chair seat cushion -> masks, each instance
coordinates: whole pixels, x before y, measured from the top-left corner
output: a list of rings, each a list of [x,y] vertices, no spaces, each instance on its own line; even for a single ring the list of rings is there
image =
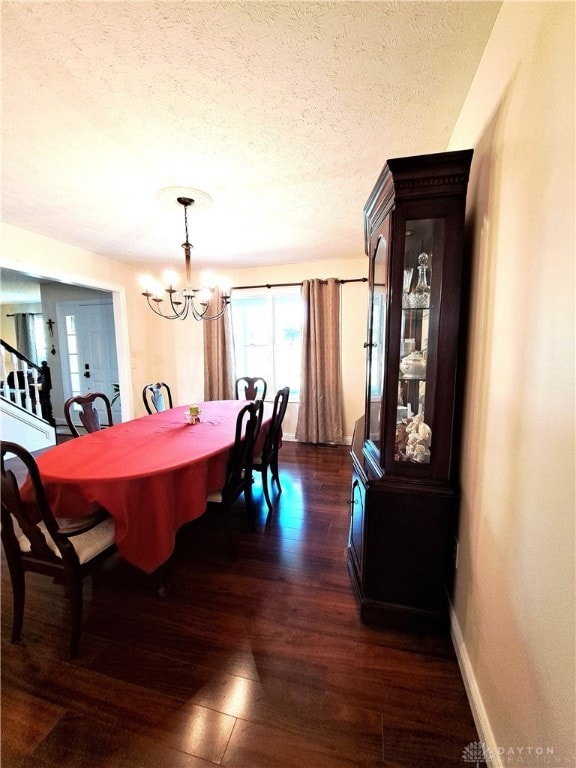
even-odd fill
[[[207,497],[207,502],[218,503],[222,503],[223,499],[223,489],[221,489],[210,493]],[[244,479],[245,477],[245,473],[243,469],[241,473],[241,478]]]
[[[109,517],[109,516],[104,510],[100,509],[91,514],[79,516],[71,518],[57,518],[57,522],[60,530],[64,535],[71,536],[78,532],[92,527]]]
[[[92,559],[115,543],[115,531],[114,520],[110,517],[106,517],[102,522],[84,533],[73,536],[69,539],[77,554],[80,563],[84,564]],[[57,557],[61,557],[59,550],[46,528],[45,524],[41,522],[38,527],[42,532],[49,547]],[[22,552],[30,552],[31,548],[28,540],[21,531],[18,536],[19,545]]]

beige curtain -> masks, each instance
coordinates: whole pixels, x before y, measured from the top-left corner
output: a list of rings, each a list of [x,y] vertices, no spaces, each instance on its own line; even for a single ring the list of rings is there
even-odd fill
[[[231,312],[230,304],[222,317],[216,320],[208,320],[202,321],[204,334],[204,401],[234,399],[234,355]],[[207,313],[214,314],[220,306],[220,292],[216,289]]]
[[[16,338],[16,349],[29,360],[37,363],[36,356],[34,314],[28,313],[15,313],[14,315]]]
[[[303,330],[300,403],[295,436],[297,440],[313,443],[338,443],[342,441],[343,431],[340,344],[340,287],[336,278],[326,280],[304,280],[302,287],[302,296],[304,308],[304,325]]]

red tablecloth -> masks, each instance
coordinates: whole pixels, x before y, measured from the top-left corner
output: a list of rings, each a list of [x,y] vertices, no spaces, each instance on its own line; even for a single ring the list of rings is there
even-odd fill
[[[117,425],[61,444],[39,456],[37,462],[50,504],[57,518],[84,515],[98,507],[104,508],[114,518],[116,541],[120,555],[149,574],[170,557],[174,547],[176,533],[183,524],[204,514],[207,495],[223,486],[229,453],[234,441],[236,418],[245,400],[200,402],[201,422],[190,426],[185,420],[186,406],[179,407]],[[261,440],[271,417],[271,407],[265,407]]]

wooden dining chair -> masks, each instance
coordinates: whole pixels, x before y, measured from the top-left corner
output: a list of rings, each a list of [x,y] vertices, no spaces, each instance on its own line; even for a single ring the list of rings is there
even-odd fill
[[[279,476],[278,463],[278,455],[282,439],[282,424],[285,416],[289,398],[290,387],[279,389],[275,396],[272,417],[261,452],[253,457],[252,470],[260,472],[262,477],[262,486],[269,512],[273,511],[268,484],[268,468],[271,473],[271,488],[275,481],[279,493],[282,492]]]
[[[234,444],[231,450],[227,464],[226,478],[223,487],[217,491],[208,495],[207,502],[218,504],[223,513],[226,539],[231,557],[235,556],[230,529],[229,510],[243,493],[248,521],[251,528],[255,528],[255,521],[252,500],[252,466],[254,446],[257,430],[262,421],[263,405],[263,400],[257,400],[248,404],[241,409],[237,417]]]
[[[13,616],[11,643],[21,640],[25,599],[25,573],[29,571],[63,579],[71,610],[70,658],[74,658],[79,652],[83,607],[83,580],[97,565],[116,551],[114,521],[103,511],[89,513],[82,517],[63,519],[55,518],[48,502],[35,459],[28,451],[18,444],[1,441],[1,536],[11,580],[13,596]],[[24,479],[27,485],[26,502],[22,497],[20,489]],[[20,488],[17,477],[21,478]]]
[[[113,420],[110,400],[105,394],[98,392],[93,392],[86,395],[79,395],[69,398],[64,405],[64,413],[67,424],[71,432],[74,437],[79,437],[84,433],[80,431],[83,428],[88,433],[96,432],[105,427],[113,425]],[[101,424],[98,406],[106,412],[107,423]],[[76,419],[80,420],[80,424],[77,423]]]
[[[144,387],[142,394],[144,404],[148,413],[159,412],[172,408],[173,404],[170,387],[164,382],[156,382],[158,383],[149,384]]]
[[[250,377],[246,376],[236,379],[235,386],[235,395],[236,399],[247,400],[265,399],[267,388],[267,383],[263,377]]]

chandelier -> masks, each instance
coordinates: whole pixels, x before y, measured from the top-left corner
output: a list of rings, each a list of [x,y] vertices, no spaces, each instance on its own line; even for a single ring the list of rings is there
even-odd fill
[[[194,198],[182,195],[176,197],[176,202],[183,207],[184,213],[185,241],[182,245],[185,256],[185,288],[177,289],[178,279],[177,273],[170,271],[164,274],[165,285],[163,286],[147,277],[142,278],[144,290],[142,294],[147,300],[148,305],[154,313],[166,319],[186,319],[190,313],[195,320],[215,320],[221,318],[230,302],[230,286],[223,281],[217,281],[215,277],[211,275],[205,278],[205,283],[201,289],[192,289],[191,284],[191,245],[188,234],[188,210],[197,202]],[[220,304],[213,312],[209,313],[209,307],[217,287],[220,292]],[[198,193],[205,200],[210,201],[210,197],[202,193]],[[162,294],[167,294],[167,305],[161,305],[165,298]],[[168,192],[173,188],[161,191],[161,194]]]

